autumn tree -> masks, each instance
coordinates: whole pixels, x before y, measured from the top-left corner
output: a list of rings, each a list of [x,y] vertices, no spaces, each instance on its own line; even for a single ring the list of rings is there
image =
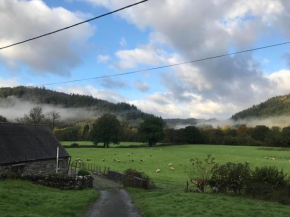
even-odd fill
[[[99,142],[104,144],[104,148],[108,148],[111,143],[115,144],[119,144],[121,142],[119,141],[121,130],[121,126],[120,122],[115,115],[111,114],[105,114],[99,118],[93,125],[93,128],[91,132],[91,136],[92,140],[96,146]]]

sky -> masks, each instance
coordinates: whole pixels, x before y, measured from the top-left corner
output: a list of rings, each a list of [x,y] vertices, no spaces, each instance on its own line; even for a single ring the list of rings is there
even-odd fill
[[[284,0],[177,0],[149,0],[149,1],[126,10],[59,33],[0,51],[0,87],[29,86],[40,86],[46,84],[133,71],[209,57],[252,48],[290,41],[290,0]],[[227,119],[237,112],[264,101],[271,97],[290,93],[290,45],[277,47],[195,63],[116,77],[44,86],[47,88],[63,92],[89,95],[115,103],[122,102],[133,104],[143,111],[167,118],[208,118]],[[68,26],[136,2],[137,0],[0,0],[0,47],[4,46]]]

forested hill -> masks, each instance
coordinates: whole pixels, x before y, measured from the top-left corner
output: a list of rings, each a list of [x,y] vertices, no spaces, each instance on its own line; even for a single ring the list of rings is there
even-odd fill
[[[28,87],[18,86],[20,87],[8,88],[0,88],[0,98],[7,98],[13,96],[25,101],[33,102],[38,104],[42,104],[59,106],[65,108],[85,108],[88,110],[97,111],[101,113],[109,112],[114,113],[125,116],[129,119],[136,119],[141,118],[146,114],[139,110],[136,106],[125,103],[118,103],[116,104],[103,100],[84,95],[72,94],[68,94],[60,92],[49,90],[44,88]]]
[[[235,120],[251,118],[264,118],[276,116],[290,115],[290,94],[282,96],[278,96],[271,98],[264,102],[258,105],[255,105],[232,116],[232,119]]]

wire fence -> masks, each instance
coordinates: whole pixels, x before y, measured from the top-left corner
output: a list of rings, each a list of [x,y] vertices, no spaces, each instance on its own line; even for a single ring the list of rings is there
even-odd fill
[[[70,175],[73,176],[77,176],[78,171],[80,170],[84,170],[103,175],[108,175],[108,171],[110,170],[110,167],[104,167],[94,164],[90,163],[86,163],[79,161],[72,161],[70,165]]]

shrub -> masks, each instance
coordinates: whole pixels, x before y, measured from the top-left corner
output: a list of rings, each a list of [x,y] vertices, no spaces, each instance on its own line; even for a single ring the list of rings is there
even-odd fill
[[[193,183],[201,192],[206,193],[206,187],[208,184],[209,180],[211,176],[211,170],[215,163],[214,162],[214,158],[211,157],[211,155],[208,155],[206,159],[203,160],[205,161],[201,161],[198,159],[192,159],[190,160],[191,164],[191,166],[189,170],[189,176],[191,183]]]
[[[79,170],[78,172],[78,176],[83,176],[90,175],[90,173],[86,170]]]
[[[289,181],[287,178],[287,174],[284,174],[283,170],[279,171],[277,167],[273,166],[264,166],[266,167],[259,168],[257,167],[252,173],[251,181],[245,190],[245,193],[252,196],[253,198],[268,199],[273,198],[273,195],[278,193],[276,192],[279,191],[283,189],[289,188],[288,186]]]
[[[125,169],[124,174],[127,176],[137,177],[139,178],[146,179],[148,176],[143,172],[136,171],[135,169],[130,169],[130,168],[126,170]]]
[[[69,146],[74,147],[78,147],[80,145],[77,143],[73,143]]]
[[[215,165],[212,169],[212,176],[210,180],[209,181],[209,185],[213,188],[217,188],[219,192],[225,192],[232,191],[236,193],[241,193],[245,188],[250,180],[251,176],[251,171],[248,163],[242,164],[241,163],[237,164],[231,162],[221,165]]]

